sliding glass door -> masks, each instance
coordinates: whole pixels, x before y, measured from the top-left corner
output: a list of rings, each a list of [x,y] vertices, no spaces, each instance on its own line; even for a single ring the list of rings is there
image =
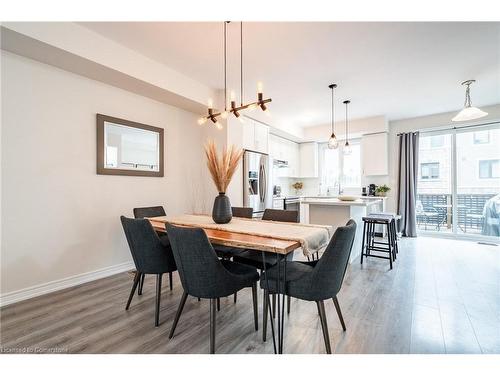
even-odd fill
[[[457,131],[456,136],[456,207],[455,211],[456,219],[456,233],[466,235],[481,235],[499,238],[500,220],[500,125],[487,127]]]
[[[432,233],[483,238],[500,238],[500,123],[481,126],[471,127],[454,130],[426,132],[421,133],[419,148],[419,172],[417,192],[417,216],[418,230],[422,233]]]

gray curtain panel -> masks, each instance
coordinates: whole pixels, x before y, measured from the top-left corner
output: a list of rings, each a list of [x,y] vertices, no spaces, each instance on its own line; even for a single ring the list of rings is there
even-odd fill
[[[398,203],[398,212],[401,216],[400,227],[403,236],[412,237],[417,237],[416,212],[416,199],[417,189],[418,167],[418,152],[419,132],[399,134],[399,173],[398,190],[399,194]]]

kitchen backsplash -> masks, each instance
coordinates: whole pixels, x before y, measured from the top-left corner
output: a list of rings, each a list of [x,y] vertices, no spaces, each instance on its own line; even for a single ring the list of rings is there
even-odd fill
[[[273,180],[273,185],[277,185],[281,186],[281,196],[296,196],[296,191],[292,186],[294,183],[299,181],[303,183],[303,188],[299,194],[303,196],[308,196],[327,195],[327,186],[320,186],[321,178],[301,178],[303,179],[284,177],[275,177]],[[375,183],[376,185],[380,185],[386,183],[386,176],[373,176],[375,177],[363,178],[363,186],[366,186],[371,183]],[[344,188],[343,194],[354,195],[361,195],[361,188]],[[338,191],[332,190],[329,195],[338,195]]]

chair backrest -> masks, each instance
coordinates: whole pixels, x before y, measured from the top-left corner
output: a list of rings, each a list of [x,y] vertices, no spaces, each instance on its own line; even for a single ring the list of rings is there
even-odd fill
[[[294,210],[267,209],[265,209],[262,219],[262,220],[277,221],[288,222],[292,222],[296,223],[299,222],[299,212]]]
[[[354,241],[357,224],[352,219],[344,226],[337,228],[322,256],[317,263],[314,269],[312,277],[312,285],[317,295],[317,300],[322,300],[334,297],[340,291],[349,260]]]
[[[134,219],[121,216],[120,218],[135,265],[137,270],[142,273],[148,273],[157,274],[169,272],[176,270],[176,264],[171,249],[162,245],[158,236],[154,230],[150,222],[146,219]]]
[[[230,274],[221,263],[216,254],[203,229],[202,228],[182,227],[166,223],[166,229],[168,234],[182,284],[184,289],[189,295],[202,298],[214,298],[231,294],[233,281]]]
[[[249,207],[232,207],[232,216],[236,217],[247,218],[252,218],[253,214],[253,208]]]
[[[145,207],[135,208],[133,209],[134,217],[137,218],[146,218],[151,217],[166,216],[165,210],[164,210],[163,206],[155,206],[151,207]]]

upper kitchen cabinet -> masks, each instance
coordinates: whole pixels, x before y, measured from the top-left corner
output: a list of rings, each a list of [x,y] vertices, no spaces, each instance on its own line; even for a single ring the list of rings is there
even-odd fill
[[[270,156],[274,159],[283,161],[287,162],[288,167],[283,167],[279,168],[279,177],[294,177],[298,176],[299,172],[299,146],[297,143],[278,136],[270,134],[269,139],[269,152]]]
[[[362,135],[361,142],[362,164],[362,171],[364,176],[369,176],[388,175],[388,135],[385,131],[380,133]]]
[[[309,142],[305,143],[301,143],[299,146],[299,171],[298,176],[293,177],[306,178],[317,178],[319,174],[318,173],[319,168],[318,167],[318,146],[316,142]]]
[[[255,151],[268,154],[269,150],[269,128],[268,126],[248,118],[245,118],[245,122],[243,124],[243,148],[248,150]]]

